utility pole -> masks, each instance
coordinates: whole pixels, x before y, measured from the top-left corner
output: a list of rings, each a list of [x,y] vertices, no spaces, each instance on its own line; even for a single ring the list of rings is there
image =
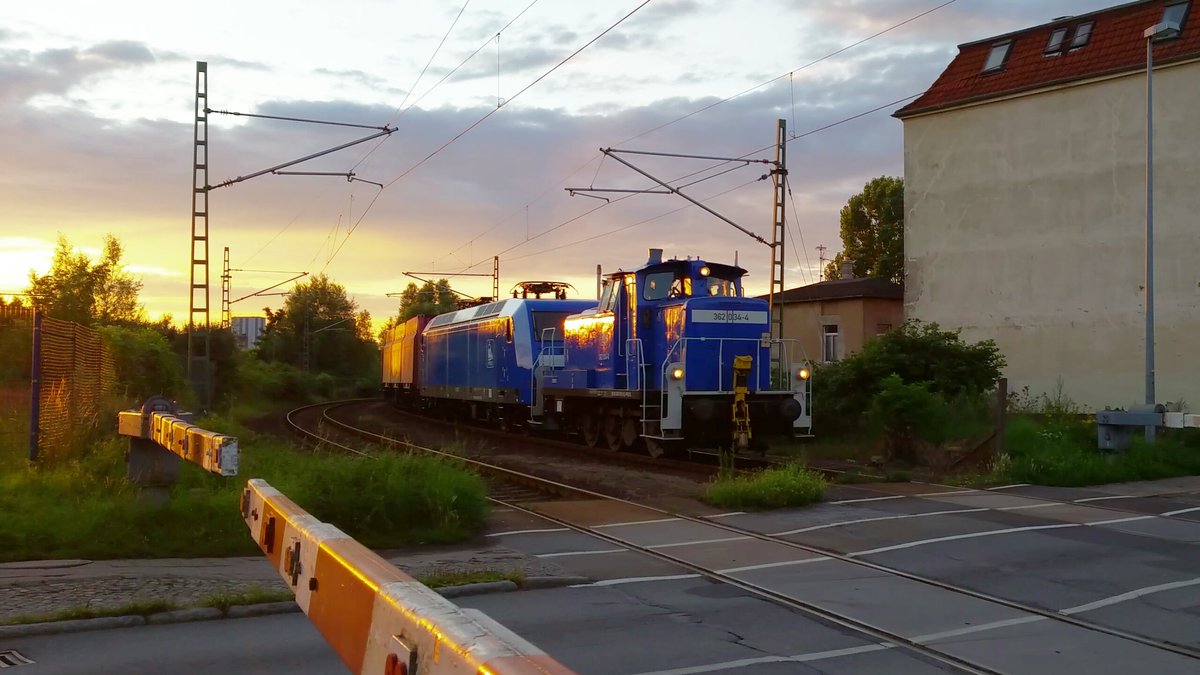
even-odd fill
[[[777,137],[775,166],[770,171],[774,185],[774,196],[771,253],[771,283],[768,297],[771,322],[771,339],[783,340],[783,307],[780,303],[776,314],[777,297],[781,297],[784,290],[785,208],[787,170],[786,165],[786,120],[777,119]],[[782,348],[772,355],[774,359],[782,358]]]
[[[199,60],[196,65],[192,206],[192,230],[189,250],[190,270],[190,304],[188,326],[186,369],[189,382],[199,395],[201,405],[207,409],[211,403],[211,378],[210,371],[211,343],[209,327],[209,293],[208,150],[207,63]],[[204,336],[202,348],[193,338],[199,318],[203,320]]]
[[[229,328],[231,324],[230,293],[231,276],[230,267],[230,252],[229,247],[225,246],[224,251],[223,271],[221,276],[222,282],[222,297],[221,320],[221,327],[225,329]]]
[[[822,282],[824,279],[824,272],[826,260],[825,253],[827,251],[828,247],[822,244],[815,247],[819,254],[819,278]]]

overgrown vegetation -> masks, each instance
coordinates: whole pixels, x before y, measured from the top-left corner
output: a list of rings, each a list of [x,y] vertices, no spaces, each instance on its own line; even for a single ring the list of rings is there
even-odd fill
[[[284,588],[270,588],[259,586],[255,586],[241,591],[223,591],[207,595],[199,600],[199,606],[219,609],[222,613],[228,613],[230,607],[292,600],[296,597],[293,592]]]
[[[989,433],[992,402],[990,394],[1005,362],[994,342],[989,340],[972,344],[963,341],[957,332],[943,331],[938,325],[911,321],[867,343],[861,351],[835,363],[819,365],[813,377],[814,399],[820,407],[821,430],[828,435],[860,438],[886,457],[915,462],[917,445],[937,446],[976,439]]]
[[[521,586],[525,579],[525,575],[518,571],[502,572],[498,571],[485,570],[481,571],[457,572],[435,572],[417,577],[419,582],[431,588],[437,588],[470,584],[503,581],[511,581]]]
[[[702,499],[710,504],[726,508],[747,509],[768,509],[806,505],[820,500],[828,483],[821,474],[796,464],[790,464],[783,467],[768,469],[744,476],[730,475],[719,477],[705,489]]]
[[[156,599],[134,601],[114,606],[102,606],[80,605],[48,613],[18,615],[0,619],[0,625],[9,625],[87,619],[106,617],[142,615],[143,616],[180,609],[180,605],[172,601]]]
[[[124,439],[110,439],[90,445],[71,459],[44,466],[27,467],[21,454],[5,452],[0,460],[0,511],[8,515],[0,521],[0,561],[72,557],[98,559],[116,558],[251,555],[258,554],[236,507],[244,480],[217,477],[185,463],[168,503],[159,506],[137,500],[137,489],[125,478]],[[482,480],[476,475],[430,458],[382,453],[377,459],[302,453],[271,437],[257,435],[224,419],[201,420],[205,427],[236,434],[242,443],[241,474],[265,479],[322,521],[330,522],[369,547],[385,548],[422,543],[450,543],[469,537],[481,527],[487,512]]]
[[[1027,390],[1010,396],[1010,409],[1014,416],[1008,423],[1005,441],[1007,454],[995,458],[988,474],[979,479],[988,482],[1023,482],[1061,486],[1082,486],[1200,474],[1200,429],[1160,430],[1160,437],[1151,445],[1135,432],[1132,448],[1123,452],[1106,452],[1098,449],[1095,421],[1064,394],[1061,385],[1055,393],[1031,396]]]

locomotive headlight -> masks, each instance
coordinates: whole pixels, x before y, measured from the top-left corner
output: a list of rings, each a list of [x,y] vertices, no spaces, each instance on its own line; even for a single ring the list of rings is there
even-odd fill
[[[796,371],[796,377],[800,380],[808,380],[811,375],[810,371],[806,368],[801,368]]]
[[[710,275],[711,271],[707,266],[702,266],[699,270],[699,275],[706,277]]]
[[[671,377],[676,380],[682,380],[684,376],[684,371],[682,367],[677,367],[671,370]]]

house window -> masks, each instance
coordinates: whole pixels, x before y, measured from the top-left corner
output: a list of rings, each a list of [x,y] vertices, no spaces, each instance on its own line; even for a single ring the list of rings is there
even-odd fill
[[[839,327],[836,325],[826,325],[822,327],[823,332],[823,336],[822,358],[824,362],[832,362],[838,360],[840,343],[840,338]]]
[[[1071,42],[1071,49],[1082,47],[1088,43],[1094,23],[1089,21],[1079,24],[1075,29]]]
[[[1067,28],[1060,28],[1054,30],[1051,34],[1046,46],[1044,50],[1044,54],[1049,55],[1057,55],[1062,51],[1068,30]]]
[[[882,323],[877,324],[877,330],[876,332],[877,336],[883,335],[891,331],[893,327],[892,324]]]
[[[1009,40],[993,45],[989,53],[982,72],[984,73],[995,72],[1001,70],[1005,64],[1011,50],[1012,42]]]

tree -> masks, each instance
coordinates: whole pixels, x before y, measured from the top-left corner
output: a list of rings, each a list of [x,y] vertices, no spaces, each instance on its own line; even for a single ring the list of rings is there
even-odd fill
[[[898,284],[904,281],[903,223],[904,217],[903,178],[882,176],[867,182],[862,192],[851,197],[840,213],[840,232],[844,250],[836,255],[825,269],[825,279],[839,279],[843,262],[853,261],[854,276],[883,278]]]
[[[29,274],[30,284],[28,289],[35,307],[56,318],[83,324],[99,323],[106,324],[139,322],[144,314],[137,295],[143,287],[143,283],[124,270],[121,260],[123,250],[118,240],[113,235],[106,235],[104,252],[95,265],[86,254],[76,251],[65,237],[60,234],[50,271],[40,276],[31,270]]]
[[[419,287],[411,281],[401,294],[401,301],[397,323],[401,323],[415,316],[422,315],[436,315],[456,310],[457,304],[455,295],[447,279],[439,279],[436,283],[428,281]]]
[[[258,352],[263,359],[288,363],[311,371],[351,377],[367,376],[377,359],[377,349],[370,337],[370,314],[364,310],[360,311],[343,286],[321,274],[295,285],[282,308],[273,312],[267,309],[267,324],[258,346]]]

